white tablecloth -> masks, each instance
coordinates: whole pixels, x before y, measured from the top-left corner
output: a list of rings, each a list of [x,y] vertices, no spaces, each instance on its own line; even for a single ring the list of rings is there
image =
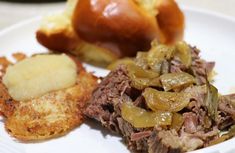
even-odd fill
[[[0,30],[18,22],[31,18],[35,16],[47,14],[47,13],[55,11],[64,6],[65,6],[65,2],[49,3],[39,3],[41,4],[35,3],[30,4],[24,3],[20,3],[4,2],[0,1]],[[235,17],[235,0],[175,0],[181,5],[183,5],[196,8],[209,10]]]

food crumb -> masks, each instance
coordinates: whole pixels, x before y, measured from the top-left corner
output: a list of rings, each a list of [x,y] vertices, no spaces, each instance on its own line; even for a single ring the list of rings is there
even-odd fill
[[[13,53],[12,57],[13,56],[17,61],[20,61],[26,58],[26,55],[22,53],[18,52],[19,53]]]

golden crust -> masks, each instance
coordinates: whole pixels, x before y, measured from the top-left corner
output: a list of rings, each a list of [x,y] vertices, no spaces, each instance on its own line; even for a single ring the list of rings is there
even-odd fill
[[[78,62],[78,65],[79,72],[76,85],[69,88],[48,93],[38,98],[33,99],[28,101],[14,101],[9,95],[4,85],[0,82],[0,111],[6,118],[5,123],[5,127],[9,134],[13,136],[18,139],[25,141],[38,140],[42,140],[56,137],[61,136],[67,133],[71,130],[79,125],[83,122],[83,117],[82,113],[83,109],[93,90],[97,85],[97,78],[92,75],[84,70]]]
[[[43,45],[51,50],[65,52],[70,52],[77,56],[81,59],[92,64],[106,66],[111,62],[119,58],[126,56],[135,56],[136,52],[142,50],[149,50],[150,44],[153,39],[158,39],[160,42],[170,44],[182,39],[184,30],[184,16],[180,9],[174,0],[124,0],[97,0],[95,5],[89,0],[68,0],[67,4],[68,6],[63,13],[44,21],[42,26],[37,30],[37,40]],[[112,12],[112,9],[116,10],[116,14]]]
[[[91,0],[80,0],[77,4],[74,13],[73,20],[72,20],[74,28],[79,37],[86,41],[96,43],[100,46],[109,50],[114,53],[119,57],[128,56],[134,56],[138,50],[144,50],[148,48],[152,39],[156,38],[161,41],[164,37],[161,33],[158,26],[154,16],[150,16],[147,12],[140,7],[132,0],[98,0],[93,4]],[[116,11],[112,11],[113,8]],[[81,14],[87,14],[85,16]],[[115,4],[115,7],[112,6]]]
[[[72,50],[74,50],[79,42],[80,41],[76,34],[72,31],[68,31],[68,30],[64,28],[59,31],[52,31],[49,33],[45,32],[43,29],[39,29],[36,33],[36,37],[39,42],[40,43],[48,48],[48,49],[56,51],[64,52]]]
[[[71,19],[72,13],[76,4],[78,0],[68,0],[66,9],[62,12],[57,14],[53,14],[48,16],[46,16],[42,19],[40,27],[37,31],[36,33],[36,37],[39,42],[51,50],[64,52],[72,50],[74,50],[79,42],[81,41],[75,32],[71,24]]]
[[[173,43],[178,41],[182,39],[183,38],[184,30],[184,16],[183,14],[174,0],[164,0],[157,6],[159,13],[157,16],[157,20],[160,28],[164,35],[165,35],[166,43]]]
[[[16,60],[17,62],[22,60],[26,58],[26,55],[20,52],[16,52],[18,53],[13,53],[12,55]]]

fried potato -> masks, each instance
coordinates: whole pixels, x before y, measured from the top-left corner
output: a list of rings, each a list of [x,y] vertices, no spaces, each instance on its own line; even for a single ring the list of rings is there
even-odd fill
[[[85,105],[93,90],[97,85],[97,78],[92,75],[84,70],[78,62],[79,71],[78,72],[77,83],[73,86],[66,89],[51,92],[44,95],[38,98],[33,99],[28,101],[16,101],[11,98],[7,91],[6,87],[0,82],[0,111],[5,117],[5,127],[9,134],[20,140],[26,141],[47,139],[64,135],[74,128],[81,124],[83,120],[82,112]]]

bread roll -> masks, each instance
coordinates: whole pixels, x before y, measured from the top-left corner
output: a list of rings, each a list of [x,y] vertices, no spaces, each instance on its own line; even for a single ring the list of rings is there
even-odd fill
[[[137,51],[142,51],[149,50],[151,41],[155,38],[162,43],[171,44],[182,38],[184,29],[184,16],[174,0],[69,0],[67,3],[67,7],[64,12],[56,16],[45,19],[42,25],[37,32],[37,38],[40,43],[46,47],[52,50],[64,52],[70,52],[76,55],[83,60],[97,65],[104,66],[119,58],[129,56],[135,56]]]

